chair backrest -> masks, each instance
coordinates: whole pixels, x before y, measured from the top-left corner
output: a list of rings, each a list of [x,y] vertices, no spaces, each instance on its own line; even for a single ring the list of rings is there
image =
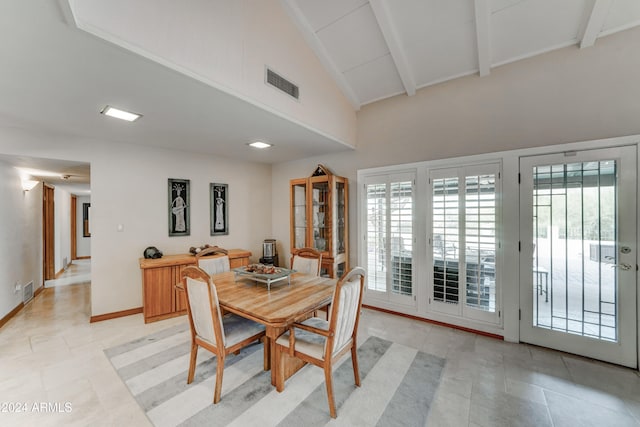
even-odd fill
[[[332,306],[332,313],[330,317],[329,330],[334,334],[325,343],[325,356],[328,357],[340,351],[356,337],[361,308],[365,274],[365,270],[361,267],[355,267],[343,276],[338,282],[334,291]]]
[[[314,276],[319,276],[321,267],[322,253],[312,248],[302,248],[297,250],[292,254],[291,263],[291,268],[301,273]]]
[[[226,250],[218,247],[209,247],[196,254],[196,257],[198,261],[198,266],[211,275],[220,273],[230,271],[230,261]]]
[[[225,343],[224,327],[222,321],[218,298],[215,286],[209,274],[199,267],[193,266],[184,267],[182,274],[183,286],[186,293],[188,314],[192,334],[204,340],[209,342],[217,347],[219,342],[223,348]]]

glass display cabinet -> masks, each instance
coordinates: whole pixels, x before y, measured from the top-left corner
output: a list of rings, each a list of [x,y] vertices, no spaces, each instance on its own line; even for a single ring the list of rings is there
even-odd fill
[[[310,247],[322,252],[322,261],[321,274],[328,277],[337,278],[341,277],[348,268],[348,179],[333,175],[324,165],[319,165],[310,177],[290,180],[291,228],[290,232],[291,240],[291,254],[295,253],[296,249]]]

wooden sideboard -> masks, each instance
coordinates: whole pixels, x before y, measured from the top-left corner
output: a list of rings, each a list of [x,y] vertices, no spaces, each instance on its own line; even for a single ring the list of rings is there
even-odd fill
[[[151,322],[186,314],[186,300],[183,292],[176,290],[175,285],[180,282],[182,269],[187,266],[197,264],[195,256],[188,254],[179,254],[177,255],[167,255],[158,259],[150,259],[140,258],[139,263],[142,273],[143,311],[145,324]],[[230,249],[228,253],[231,269],[248,265],[251,252],[241,249]]]

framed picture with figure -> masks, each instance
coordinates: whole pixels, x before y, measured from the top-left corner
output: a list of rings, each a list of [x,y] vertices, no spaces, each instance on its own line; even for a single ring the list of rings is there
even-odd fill
[[[190,194],[190,181],[182,179],[170,179],[168,181],[168,214],[169,236],[186,236],[190,235],[190,204],[189,200]]]
[[[210,183],[210,202],[211,224],[211,236],[218,235],[229,235],[228,212],[228,185],[226,184]]]

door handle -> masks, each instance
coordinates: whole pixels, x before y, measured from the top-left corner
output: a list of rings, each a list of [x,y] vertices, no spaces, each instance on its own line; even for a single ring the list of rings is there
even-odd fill
[[[626,263],[622,263],[620,264],[615,264],[611,265],[612,268],[617,267],[618,267],[622,270],[623,270],[627,271],[632,269],[633,268],[630,264]]]

